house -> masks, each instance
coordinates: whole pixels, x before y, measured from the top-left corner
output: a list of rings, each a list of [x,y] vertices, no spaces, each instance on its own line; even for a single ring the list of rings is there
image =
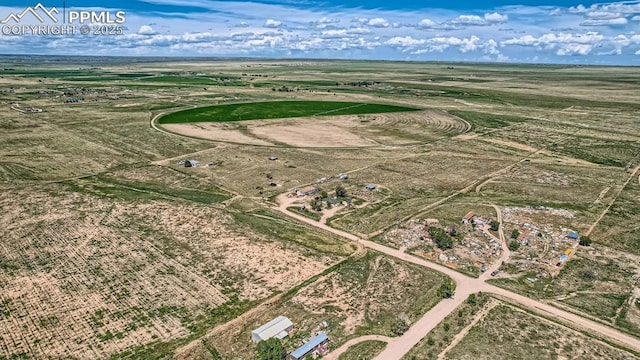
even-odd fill
[[[376,185],[372,184],[368,184],[365,186],[365,190],[366,189],[370,191],[374,191],[376,189]]]
[[[318,188],[314,186],[307,186],[296,191],[296,195],[299,197],[312,195],[318,192]]]
[[[517,238],[517,240],[521,242],[523,241],[530,235],[531,231],[530,229],[527,229],[521,233],[520,234]]]
[[[323,345],[327,344],[329,340],[325,332],[319,332],[316,336],[312,338],[302,346],[290,353],[289,358],[292,360],[297,360],[302,359],[306,356],[319,349],[324,353],[326,353],[328,349]]]
[[[293,324],[290,319],[284,316],[279,316],[258,328],[252,331],[251,336],[252,341],[256,343],[258,342],[267,340],[271,338],[277,338],[281,340],[287,337],[293,329]]]
[[[579,238],[579,234],[577,232],[571,231],[567,234],[567,238],[574,240],[577,240]]]
[[[462,223],[465,224],[466,224],[470,223],[473,218],[475,215],[476,214],[472,211],[469,211],[462,219]]]

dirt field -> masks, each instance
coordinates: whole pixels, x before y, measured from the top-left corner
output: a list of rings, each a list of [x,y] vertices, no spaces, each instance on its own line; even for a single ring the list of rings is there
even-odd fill
[[[223,355],[231,359],[249,359],[254,352],[255,345],[250,341],[250,331],[280,314],[290,318],[295,326],[295,334],[283,343],[288,349],[294,349],[312,334],[323,329],[327,331],[331,339],[330,345],[333,349],[355,335],[375,334],[392,336],[392,325],[400,317],[411,323],[438,301],[435,292],[443,277],[427,269],[420,268],[373,252],[367,252],[366,255],[347,260],[332,272],[320,277],[314,282],[252,317],[233,327],[207,337],[206,341]],[[178,359],[184,359],[208,353],[204,345],[200,344],[195,348],[185,348],[185,352],[178,352]],[[328,328],[323,328],[322,321],[328,322]]]
[[[246,121],[227,123],[162,124],[162,128],[175,133],[204,139],[252,145],[285,145],[305,148],[362,147],[381,145],[398,145],[432,141],[447,136],[460,134],[469,130],[468,125],[459,119],[454,118],[443,112],[429,111],[363,115],[344,115],[328,117],[293,118]]]
[[[121,200],[101,199],[78,192],[71,193],[62,185],[50,185],[43,191],[20,191],[2,194],[0,201],[5,212],[0,224],[6,230],[1,247],[0,273],[2,313],[0,327],[6,330],[0,338],[0,349],[3,354],[30,354],[36,357],[64,357],[101,358],[146,344],[186,338],[201,332],[211,325],[225,320],[228,315],[215,312],[223,306],[231,311],[243,311],[249,304],[290,288],[336,261],[336,257],[311,254],[306,248],[290,243],[280,243],[246,229],[236,230],[230,219],[218,210],[209,207],[154,200],[132,203]]]
[[[327,319],[334,345],[363,334],[389,335],[390,325],[400,317],[412,322],[437,300],[431,295],[441,276],[386,257],[370,255],[333,267],[356,251],[357,245],[294,221],[273,210],[277,196],[344,172],[350,175],[343,183],[355,203],[320,217],[326,224],[382,243],[384,235],[399,228],[397,246],[402,248],[410,219],[438,219],[442,228],[461,223],[459,218],[472,209],[482,217],[494,217],[492,204],[504,210],[506,232],[540,229],[542,240],[532,231],[500,272],[498,284],[633,334],[640,332],[637,256],[639,174],[633,174],[640,161],[639,96],[632,82],[640,79],[635,68],[581,67],[465,64],[314,61],[166,61],[141,59],[130,63],[107,58],[53,62],[5,57],[0,85],[0,209],[0,358],[168,358],[188,344],[204,359],[212,358],[216,348],[225,355],[252,358],[254,346],[246,341],[249,330],[281,313],[292,317],[299,330],[286,345],[291,350]],[[397,104],[426,110],[412,112],[181,126],[184,136],[158,131],[150,120],[167,111],[221,104],[272,100],[348,101]],[[485,345],[496,346],[498,356],[521,338],[534,339],[523,350],[551,357],[614,357],[618,354],[596,342],[568,340],[565,330],[534,328],[541,336],[526,332],[507,340],[508,332],[521,330],[512,309],[501,305],[490,312],[492,339],[480,338],[475,329],[446,356],[462,358],[492,354]],[[537,259],[548,265],[569,245],[559,238],[569,229],[590,234],[595,246],[578,250],[560,272],[550,270],[548,278],[526,265]],[[445,260],[479,262],[478,255],[463,257],[491,246],[490,238],[468,226]],[[204,336],[219,326],[233,320],[224,336]],[[197,73],[234,81],[203,84]],[[527,213],[521,209],[553,209],[567,217],[545,212]],[[323,191],[335,191],[335,182],[320,182]],[[197,160],[202,166],[185,168],[184,160]],[[66,103],[68,97],[83,97],[83,102]],[[364,190],[367,183],[376,185],[376,191]]]
[[[560,326],[507,305],[500,305],[489,312],[485,319],[471,329],[468,335],[445,356],[446,359],[546,359],[569,358],[594,359],[634,358],[634,356],[572,330]]]

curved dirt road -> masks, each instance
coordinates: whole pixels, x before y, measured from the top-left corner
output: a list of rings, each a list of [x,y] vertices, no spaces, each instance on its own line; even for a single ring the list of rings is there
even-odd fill
[[[417,265],[424,266],[449,276],[456,284],[455,298],[443,300],[425,314],[401,337],[390,339],[386,348],[374,359],[379,360],[399,360],[448,315],[454,311],[471,293],[486,292],[505,297],[530,309],[557,318],[563,319],[575,326],[596,332],[621,345],[640,351],[640,339],[626,334],[600,323],[586,319],[574,314],[535,300],[486,283],[485,281],[489,276],[489,270],[477,279],[467,276],[446,267],[380,244],[361,239],[354,235],[308,218],[301,215],[289,212],[286,208],[297,199],[289,198],[285,193],[277,197],[279,205],[276,209],[284,214],[299,221],[361,244],[366,247]],[[500,209],[496,206],[492,205],[496,209],[500,226],[499,232],[503,249],[502,257],[490,268],[495,270],[509,255],[502,228],[502,218]],[[337,359],[341,352],[336,350],[346,351],[347,347],[343,346],[326,355],[326,359]],[[352,344],[358,343],[360,338],[350,340]]]

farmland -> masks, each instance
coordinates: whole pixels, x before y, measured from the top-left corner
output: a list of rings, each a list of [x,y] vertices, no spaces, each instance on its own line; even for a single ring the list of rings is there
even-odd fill
[[[549,358],[638,356],[633,344],[599,334],[597,325],[636,339],[640,333],[640,273],[637,235],[640,164],[639,96],[633,81],[640,81],[640,72],[633,68],[331,61],[238,60],[92,59],[91,67],[68,58],[46,65],[20,57],[1,57],[6,69],[0,80],[0,314],[0,358],[249,359],[255,355],[255,345],[248,340],[251,330],[281,314],[291,318],[297,330],[282,342],[290,352],[319,330],[327,328],[332,350],[366,335],[384,339],[359,342],[341,358],[367,358],[393,350],[406,341],[415,341],[405,358],[432,358],[446,350],[445,358],[503,357],[516,341],[522,358],[537,351]],[[586,319],[581,329],[568,329],[550,314],[543,318],[492,294],[477,295],[476,303],[465,302],[471,290],[498,293],[518,304],[520,293],[536,303]],[[440,318],[426,336],[413,327],[402,337],[395,327]],[[443,300],[439,288],[450,277],[457,285],[455,298]],[[593,240],[589,247],[566,235],[574,231]],[[298,195],[297,189],[317,188],[312,196]],[[558,261],[570,249],[566,263]]]
[[[280,118],[303,117],[325,115],[343,115],[377,113],[412,111],[417,109],[388,105],[344,102],[296,101],[282,101],[278,102],[263,102],[231,104],[200,108],[172,113],[159,119],[159,124],[194,122],[222,122]]]

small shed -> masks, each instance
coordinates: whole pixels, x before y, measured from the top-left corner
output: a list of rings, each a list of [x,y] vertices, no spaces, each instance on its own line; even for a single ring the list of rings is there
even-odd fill
[[[368,184],[365,186],[365,190],[366,189],[370,191],[372,191],[376,190],[376,185],[372,184]]]
[[[343,180],[347,180],[349,178],[348,174],[342,173],[338,175],[339,179]]]
[[[468,224],[472,220],[475,215],[476,214],[472,211],[469,211],[462,219],[462,223],[464,224]]]
[[[571,239],[576,240],[579,238],[579,234],[578,233],[574,231],[570,231],[567,235],[567,238]]]
[[[294,351],[289,355],[290,359],[295,360],[303,359],[306,356],[314,351],[321,346],[327,343],[329,340],[325,332],[319,332],[316,336],[312,338],[306,343]]]
[[[252,331],[251,335],[252,341],[256,343],[262,341],[267,340],[271,338],[275,338],[282,339],[286,338],[293,329],[293,324],[291,320],[284,316],[279,316],[258,328]]]
[[[318,188],[314,186],[307,186],[296,191],[296,195],[299,197],[312,195],[318,192]]]
[[[268,159],[268,160],[273,161],[279,160],[278,159],[278,157],[274,156],[270,156]]]

